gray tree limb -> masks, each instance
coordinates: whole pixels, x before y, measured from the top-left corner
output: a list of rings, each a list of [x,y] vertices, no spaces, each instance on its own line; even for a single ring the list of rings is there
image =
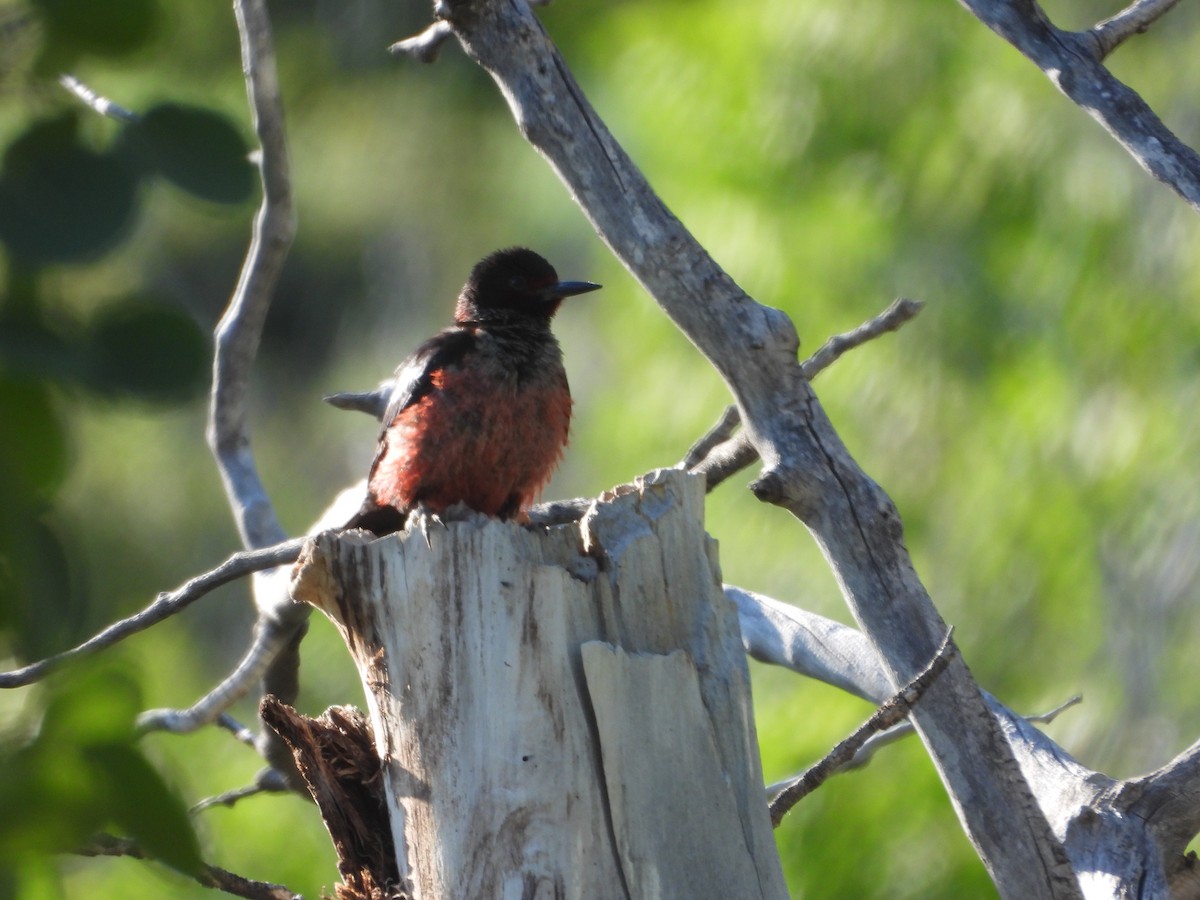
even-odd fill
[[[296,539],[276,546],[233,554],[217,568],[192,578],[174,591],[161,593],[150,605],[134,615],[113,624],[76,647],[12,671],[0,673],[0,688],[16,688],[37,682],[63,664],[95,654],[174,615],[218,587],[257,571],[278,566],[296,560],[304,539]]]
[[[984,699],[1003,732],[1027,781],[1071,861],[1074,872],[1086,897],[1197,897],[1200,884],[1195,857],[1185,855],[1186,846],[1200,829],[1199,777],[1200,741],[1163,767],[1144,776],[1121,781],[1086,768],[1031,723],[1033,719],[1020,716],[985,691]],[[847,690],[879,704],[890,696],[886,673],[861,632],[787,604],[728,585],[724,593],[737,605],[746,651],[759,661],[782,666]]]
[[[257,472],[250,445],[247,417],[249,378],[276,284],[296,229],[291,190],[282,105],[275,64],[269,16],[263,0],[239,0],[234,5],[241,41],[242,59],[251,111],[261,151],[257,154],[263,197],[254,222],[252,238],[234,294],[216,329],[213,377],[208,435],[244,545],[249,548],[279,543],[286,538]]]
[[[1200,212],[1200,154],[1179,139],[1136,92],[1116,78],[1103,64],[1104,57],[1129,35],[1142,31],[1174,5],[1174,0],[1140,0],[1115,17],[1084,33],[1068,32],[1054,26],[1035,0],[959,0],[973,15],[1024,54],[1070,99],[1100,123],[1144,169],[1183,198],[1194,209]]]
[[[1096,43],[1100,57],[1104,58],[1123,42],[1136,34],[1143,33],[1155,22],[1177,4],[1180,0],[1136,0],[1132,4],[1114,16],[1099,23],[1088,32]]]
[[[593,110],[537,19],[525,4],[483,0],[443,3],[446,18],[467,53],[496,79],[523,135],[546,158],[610,248],[724,378],[737,401],[744,426],[765,467],[753,486],[757,497],[788,509],[811,529],[830,563],[855,616],[882,659],[893,688],[908,682],[935,655],[946,628],[911,566],[894,504],[849,456],[799,368],[797,331],[784,313],[752,301],[663,204]],[[1010,748],[961,658],[957,657],[924,697],[913,718],[973,843],[1004,896],[1027,898],[1080,897],[1067,857],[1024,781]]]
[[[282,102],[278,81],[270,20],[264,0],[235,0],[234,7],[241,43],[242,65],[252,117],[260,148],[256,155],[259,168],[262,198],[239,279],[228,306],[216,328],[213,379],[207,434],[244,547],[249,549],[281,543],[286,537],[258,474],[250,443],[247,419],[249,378],[279,275],[296,231]],[[251,646],[232,674],[187,711],[154,710],[143,715],[142,727],[187,731],[214,720],[262,678],[262,690],[293,703],[298,691],[299,644],[307,628],[308,609],[288,601],[272,572],[262,572],[253,579],[258,617]],[[294,776],[289,753],[272,732],[264,730],[259,749],[271,764],[282,764]]]

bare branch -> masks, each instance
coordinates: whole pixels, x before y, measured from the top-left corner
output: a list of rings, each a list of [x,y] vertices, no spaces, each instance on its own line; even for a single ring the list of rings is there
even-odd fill
[[[139,122],[139,116],[122,106],[96,93],[74,76],[64,73],[58,79],[59,83],[87,106],[100,115],[129,123]]]
[[[1179,0],[1136,0],[1132,4],[1116,15],[1099,23],[1086,33],[1094,40],[1099,58],[1103,59],[1126,40],[1136,34],[1144,33],[1156,21],[1178,4]]]
[[[163,730],[179,733],[189,732],[217,720],[235,702],[247,694],[262,679],[261,694],[272,693],[288,702],[293,702],[298,692],[299,646],[307,628],[308,606],[291,602],[288,583],[290,574],[286,569],[257,574],[254,593],[258,614],[253,641],[233,671],[205,696],[186,710],[164,709],[146,711],[139,718],[139,726],[143,731]],[[361,504],[365,489],[365,479],[342,491],[309,529],[309,535],[344,525]],[[267,744],[259,748],[272,764],[282,762],[290,779],[293,775],[290,756],[281,745],[270,746],[274,734],[266,733]]]
[[[801,370],[805,378],[811,380],[849,351],[883,334],[897,330],[917,315],[924,306],[921,302],[899,297],[883,312],[848,332],[831,337],[813,354],[801,364]]]
[[[203,872],[194,878],[202,886],[217,889],[225,893],[250,900],[304,900],[301,896],[280,885],[248,879],[214,866],[205,865]],[[104,834],[95,836],[83,847],[76,852],[81,856],[123,856],[141,859],[151,859],[140,845],[131,840]]]
[[[208,438],[217,461],[244,545],[249,548],[279,543],[285,536],[259,477],[251,451],[246,417],[249,376],[277,280],[295,231],[281,97],[279,92],[269,18],[264,0],[237,0],[235,7],[241,41],[243,67],[252,114],[261,149],[259,160],[263,199],[255,219],[250,246],[231,302],[217,327]]]
[[[0,688],[12,688],[24,686],[40,680],[53,670],[67,662],[94,654],[177,613],[216,588],[251,573],[295,561],[303,544],[303,539],[296,539],[271,547],[235,553],[217,568],[191,579],[172,592],[160,594],[151,604],[138,613],[111,625],[79,646],[18,669],[0,674]]]
[[[453,35],[453,31],[448,22],[441,20],[437,20],[420,33],[409,38],[399,41],[389,46],[389,52],[398,55],[402,55],[423,63],[431,63],[435,61],[444,42]]]
[[[698,439],[688,451],[678,467],[687,470],[691,470],[705,459],[716,446],[727,441],[734,433],[740,424],[740,415],[735,405],[729,405],[725,409],[718,421],[712,428]]]
[[[216,328],[213,379],[208,436],[244,546],[253,547],[279,542],[285,535],[257,471],[250,444],[247,416],[249,378],[272,297],[296,230],[282,102],[278,82],[271,26],[266,0],[235,0],[234,7],[240,39],[244,81],[260,150],[258,157],[263,197],[255,219],[247,255],[229,305]],[[231,676],[172,724],[189,725],[217,716],[236,698],[245,694],[261,672],[265,691],[274,682],[297,688],[298,645],[307,628],[309,609],[303,605],[283,602],[272,578],[255,579],[255,599],[259,614],[254,645]],[[272,766],[278,758],[285,770],[292,768],[289,755],[273,734],[266,734],[259,750]],[[157,720],[169,720],[165,710]],[[294,692],[284,700],[295,701]]]
[[[253,746],[255,741],[255,736],[253,731],[240,723],[231,716],[223,712],[217,719],[216,723],[221,727],[227,730],[238,741],[249,746]]]
[[[731,405],[725,409],[717,423],[691,447],[678,467],[706,478],[706,491],[710,492],[730,477],[753,464],[759,457],[744,430],[734,434],[741,422],[737,406]]]
[[[1167,853],[1182,856],[1188,844],[1200,831],[1200,740],[1161,768],[1141,778],[1130,782],[1123,793],[1122,800],[1128,800],[1128,810],[1140,818],[1146,819]]]
[[[1164,3],[1150,0],[1136,4],[1114,18],[1121,21],[1112,31],[1098,39],[1095,30],[1076,34],[1056,28],[1034,0],[961,0],[976,17],[1026,56],[1070,99],[1099,122],[1147,172],[1176,192],[1194,209],[1200,212],[1200,154],[1180,140],[1137,93],[1112,75],[1102,63],[1106,50],[1103,41],[1119,34],[1132,22],[1149,25],[1141,19],[1148,14],[1162,15]]]
[[[215,721],[231,706],[248,693],[275,663],[281,653],[294,639],[295,628],[288,624],[280,625],[276,620],[261,616],[255,626],[254,641],[233,671],[211,691],[186,710],[162,709],[145,711],[138,718],[138,728],[143,731],[165,730],[175,733],[186,733]]]
[[[759,459],[758,452],[743,430],[727,441],[717,446],[703,462],[690,469],[691,473],[704,475],[706,479],[706,491],[710,492],[726,480],[752,465]]]
[[[724,378],[740,410],[747,433],[765,466],[751,487],[758,499],[785,507],[813,531],[861,627],[874,644],[893,685],[905,684],[931,659],[947,630],[911,564],[895,504],[850,456],[800,370],[796,329],[784,312],[755,302],[734,282],[659,198],[595,112],[528,4],[493,0],[459,0],[448,9],[448,19],[467,54],[494,77],[524,137],[552,165],[603,240]],[[998,725],[965,664],[954,660],[914,713],[914,720],[970,837],[993,876],[1012,895],[1030,899],[1080,897],[1065,851],[1034,801]]]
[[[751,465],[760,457],[744,430],[733,434],[741,419],[736,406],[729,406],[715,425],[693,445],[680,465],[688,471],[706,476],[707,490],[711,491],[724,481]],[[811,380],[847,352],[885,333],[897,330],[917,315],[924,306],[919,302],[901,298],[895,301],[883,312],[849,332],[829,338],[822,347],[800,366],[804,377]]]
[[[849,763],[870,737],[896,725],[907,717],[913,706],[924,694],[929,685],[944,671],[956,650],[952,641],[953,627],[947,631],[942,644],[927,666],[903,688],[879,707],[875,713],[851,735],[842,741],[819,762],[782,790],[769,804],[772,825],[777,828],[783,817],[802,799],[826,781],[830,775]]]
[[[195,814],[216,806],[232,807],[243,799],[262,793],[274,793],[297,792],[311,799],[303,786],[298,787],[290,782],[287,775],[274,768],[265,768],[258,773],[253,784],[234,789],[200,801],[191,808],[190,812]]]
[[[750,656],[758,661],[782,666],[798,673],[821,681],[876,704],[882,703],[894,690],[870,643],[860,631],[775,599],[727,584],[723,592],[736,606],[745,649]]]

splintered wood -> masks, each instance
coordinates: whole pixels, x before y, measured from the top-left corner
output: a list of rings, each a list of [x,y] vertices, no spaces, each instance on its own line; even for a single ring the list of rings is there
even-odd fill
[[[535,530],[478,516],[444,525],[418,518],[405,533],[374,541],[360,533],[319,535],[308,545],[293,575],[292,596],[322,609],[339,627],[361,673],[383,773],[382,785],[403,885],[417,900],[452,898],[784,898],[786,893],[768,818],[751,708],[748,674],[734,607],[722,595],[715,544],[703,531],[703,481],[675,470],[663,470],[602,496],[579,523]]]

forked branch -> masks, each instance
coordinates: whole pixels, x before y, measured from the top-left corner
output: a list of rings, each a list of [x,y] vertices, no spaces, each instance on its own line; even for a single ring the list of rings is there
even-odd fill
[[[952,640],[953,629],[949,629],[941,646],[926,668],[899,691],[881,705],[872,716],[852,734],[838,744],[823,759],[781,790],[769,803],[772,825],[777,828],[784,817],[797,803],[827,780],[833,773],[849,764],[870,738],[891,728],[905,719],[928,687],[946,668],[955,649]]]
[[[961,0],[976,17],[1026,56],[1070,99],[1099,122],[1148,173],[1172,189],[1194,209],[1200,212],[1200,155],[1176,136],[1153,110],[1135,91],[1115,77],[1103,64],[1104,57],[1129,36],[1143,30],[1176,4],[1170,0],[1139,0],[1114,17],[1086,32],[1074,33],[1055,27],[1035,0]]]

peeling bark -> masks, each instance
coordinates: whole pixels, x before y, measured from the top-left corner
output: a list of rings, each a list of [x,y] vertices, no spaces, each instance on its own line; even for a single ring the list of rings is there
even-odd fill
[[[579,523],[534,530],[477,516],[443,525],[417,517],[406,533],[373,541],[361,532],[319,535],[306,548],[293,575],[293,597],[322,609],[340,628],[362,676],[376,741],[400,875],[414,897],[745,898],[784,898],[786,892],[768,818],[751,706],[748,672],[733,605],[723,596],[714,543],[703,531],[703,481],[668,469],[604,496]]]

